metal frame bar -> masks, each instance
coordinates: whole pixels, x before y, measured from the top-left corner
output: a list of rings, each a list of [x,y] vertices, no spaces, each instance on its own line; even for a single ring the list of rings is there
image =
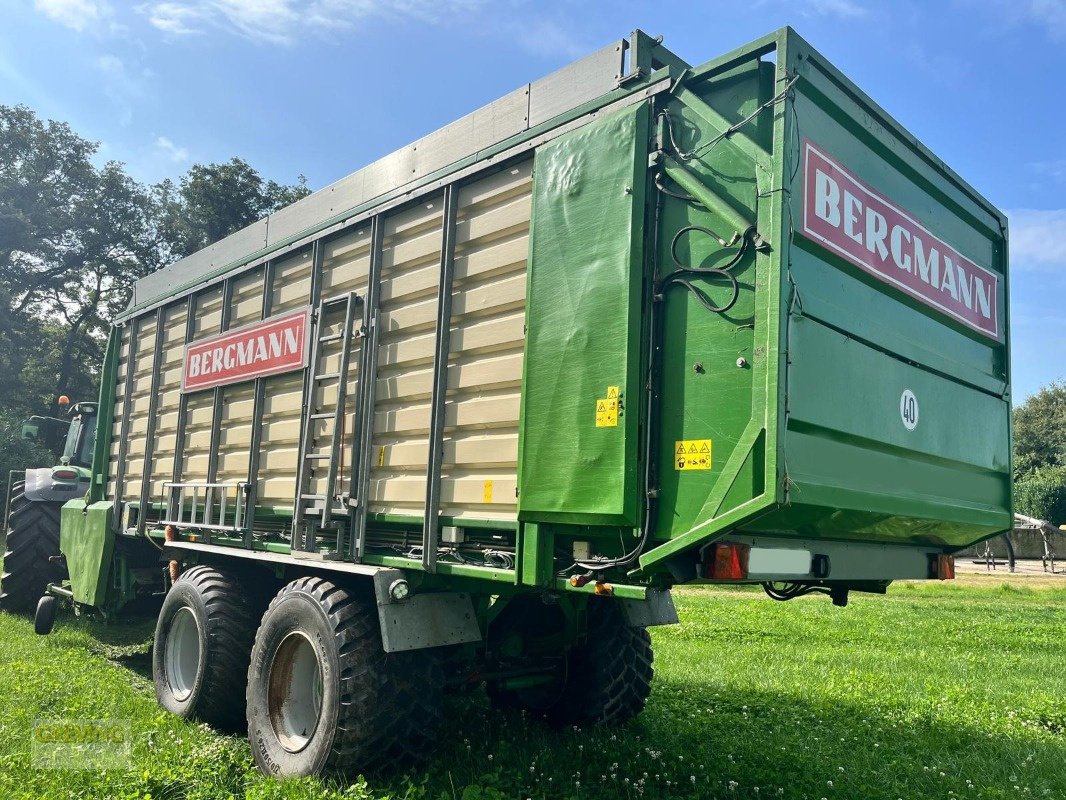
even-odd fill
[[[329,463],[327,474],[327,484],[326,499],[322,519],[322,527],[327,527],[331,522],[339,461],[343,446],[342,433],[347,395],[348,374],[355,317],[355,308],[361,299],[355,291],[349,293],[346,301],[345,316],[341,332],[342,340],[341,360],[338,369],[339,375],[333,421],[333,430]]]
[[[164,336],[164,321],[167,306],[160,306],[156,313],[156,330],[154,348],[152,359],[152,371],[146,432],[145,436],[141,486],[138,505],[137,526],[138,533],[142,533],[146,530],[147,514],[150,497],[150,486],[155,446],[155,439],[157,424],[163,340]]]
[[[258,479],[262,442],[262,430],[265,401],[265,378],[259,377],[254,380],[252,422],[249,463],[248,482],[246,489],[246,519],[251,521],[246,527],[244,546],[250,549],[253,545],[253,533],[256,507],[258,500]],[[266,261],[263,267],[263,285],[261,309],[261,321],[270,317],[273,297],[273,285],[275,273],[275,260]]]
[[[304,518],[302,497],[308,471],[305,442],[309,442],[311,405],[314,386],[314,378],[317,366],[321,309],[320,302],[322,275],[322,266],[324,258],[322,239],[316,239],[311,243],[312,259],[310,280],[309,303],[313,309],[311,320],[311,340],[312,348],[304,374],[302,388],[302,399],[297,471],[294,493],[294,510],[292,528],[292,549],[308,552],[313,551],[315,536],[313,530],[301,530]]]
[[[358,418],[357,451],[353,456],[351,487],[359,486],[354,496],[354,505],[348,554],[350,559],[361,560],[365,550],[365,538],[368,515],[372,447],[377,370],[379,322],[380,288],[383,255],[384,227],[383,214],[376,214],[371,223],[370,265],[367,292],[364,304],[363,340],[361,346],[357,408]]]
[[[452,183],[445,189],[440,271],[437,302],[437,316],[427,468],[427,484],[425,514],[423,528],[423,567],[428,572],[435,572],[436,568],[439,521],[441,478],[450,342],[450,331],[454,269],[458,187]]]
[[[126,373],[123,390],[123,416],[120,434],[119,449],[117,456],[115,483],[114,516],[114,523],[117,529],[121,524],[121,510],[123,491],[126,479],[126,461],[128,453],[129,434],[131,422],[130,406],[136,362],[137,342],[137,335],[142,322],[148,315],[134,318],[130,323],[130,332],[127,359]]]
[[[247,483],[243,481],[231,482],[165,482],[163,489],[168,496],[168,506],[174,506],[176,512],[159,521],[158,525],[171,525],[177,528],[190,528],[198,530],[228,532],[244,532],[245,528],[242,524],[246,518],[242,513],[240,497],[247,490]],[[230,489],[234,490],[235,504],[235,515],[234,526],[226,525],[225,521],[228,493]],[[211,516],[214,506],[213,497],[220,489],[219,515],[217,524],[211,523]],[[199,490],[204,490],[203,522],[197,521],[196,514],[200,507],[198,504]],[[185,520],[185,489],[192,489],[190,516]]]

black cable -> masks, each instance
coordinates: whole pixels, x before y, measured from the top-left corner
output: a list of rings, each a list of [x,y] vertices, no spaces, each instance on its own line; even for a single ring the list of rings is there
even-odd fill
[[[750,242],[750,238],[747,234],[742,237],[740,246],[727,263],[717,267],[700,267],[683,264],[677,252],[677,247],[683,235],[690,232],[701,232],[711,237],[724,247],[729,245],[719,234],[704,226],[690,225],[677,230],[671,242],[670,253],[677,270],[663,278],[658,291],[663,294],[671,285],[681,285],[694,295],[704,308],[713,313],[723,313],[731,309],[739,298],[739,283],[730,270],[742,261]],[[723,279],[728,282],[731,292],[728,302],[722,305],[715,304],[704,290],[694,284],[691,279],[696,277],[707,279],[712,278]]]

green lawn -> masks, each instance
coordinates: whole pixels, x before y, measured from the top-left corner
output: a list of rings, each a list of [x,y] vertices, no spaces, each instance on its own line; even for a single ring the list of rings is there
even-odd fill
[[[148,624],[106,628],[66,618],[51,637],[36,638],[28,621],[0,614],[0,797],[216,798],[232,795],[259,798],[345,797],[480,798],[857,798],[1066,798],[1066,587],[970,579],[964,585],[894,586],[887,597],[855,595],[848,609],[836,609],[823,597],[777,604],[753,592],[683,591],[677,597],[682,626],[655,630],[656,680],[648,710],[640,719],[621,729],[553,731],[518,714],[491,714],[481,696],[453,701],[439,754],[424,771],[343,786],[310,780],[280,784],[255,772],[246,743],[167,716],[157,709],[147,673]],[[129,719],[134,734],[133,767],[124,771],[37,770],[30,765],[30,727],[33,719]]]

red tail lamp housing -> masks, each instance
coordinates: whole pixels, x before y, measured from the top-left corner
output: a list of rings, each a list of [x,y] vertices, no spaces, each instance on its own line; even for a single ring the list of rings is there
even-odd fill
[[[73,480],[78,478],[77,470],[60,468],[52,470],[52,478],[60,480]]]
[[[748,564],[750,549],[750,545],[734,543],[719,543],[712,546],[705,552],[700,576],[707,579],[722,580],[745,580],[748,575]]]
[[[939,580],[951,580],[955,579],[955,560],[953,556],[943,554],[939,554],[930,558],[930,577]]]

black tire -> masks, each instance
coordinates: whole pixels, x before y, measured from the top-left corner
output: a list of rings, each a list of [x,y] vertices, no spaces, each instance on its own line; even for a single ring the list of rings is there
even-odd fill
[[[619,602],[605,598],[591,598],[588,607],[587,643],[571,652],[566,685],[561,697],[548,716],[556,724],[590,725],[620,724],[636,716],[643,711],[650,693],[653,676],[653,655],[650,638],[646,629],[630,626]]]
[[[34,625],[35,633],[39,635],[49,635],[53,629],[56,617],[57,609],[57,601],[56,597],[49,595],[43,595],[38,602],[34,618]]]
[[[200,720],[224,731],[242,731],[245,718],[245,685],[256,625],[254,612],[246,591],[232,574],[209,566],[195,566],[183,573],[167,594],[158,617],[153,648],[153,676],[157,698],[163,708],[182,717]]]
[[[267,609],[256,636],[248,678],[247,701],[248,732],[255,761],[265,773],[280,776],[369,773],[425,759],[433,750],[441,716],[442,674],[435,655],[424,650],[387,654],[383,651],[374,596],[342,588],[321,577],[303,577],[283,587]]]
[[[24,480],[13,484],[3,565],[3,573],[0,577],[0,608],[11,613],[29,614],[33,613],[48,584],[62,581],[65,577],[65,571],[59,562],[51,561],[51,557],[59,555],[60,514],[61,504],[52,502],[39,502],[27,500],[24,494]]]

